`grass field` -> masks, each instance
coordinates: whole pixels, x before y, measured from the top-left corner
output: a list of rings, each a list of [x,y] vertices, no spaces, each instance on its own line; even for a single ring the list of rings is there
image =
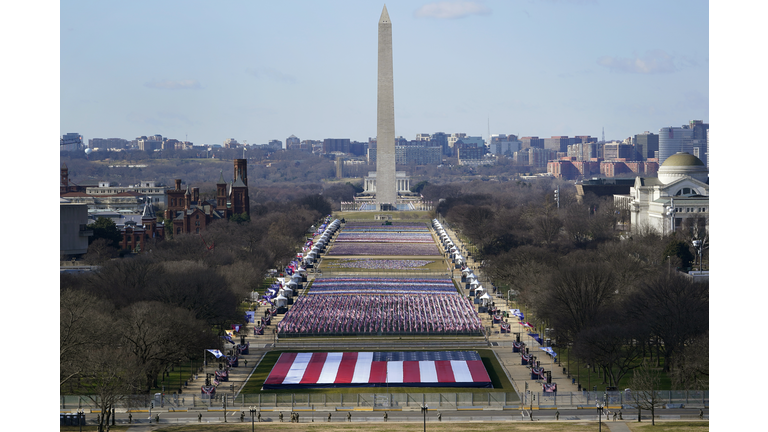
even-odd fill
[[[441,387],[396,387],[380,388],[360,387],[325,389],[302,389],[298,391],[293,389],[281,390],[260,390],[282,352],[314,352],[310,350],[297,350],[275,351],[267,353],[248,381],[240,393],[249,394],[259,393],[263,394],[280,393],[287,394],[291,393],[314,394],[345,394],[370,393],[387,391],[391,393],[452,393],[457,391],[464,392],[484,393],[493,392],[507,392],[514,393],[514,388],[504,372],[502,367],[491,350],[482,350],[477,350],[491,379],[493,389],[481,389]],[[518,402],[515,396],[515,400],[507,399],[511,402]],[[372,350],[376,352],[385,350]]]
[[[444,422],[438,423],[431,419],[427,423],[427,429],[431,431],[456,432],[483,432],[499,430],[521,432],[581,432],[596,431],[600,428],[596,422],[536,422],[526,423],[518,422],[510,423],[492,422],[472,423]],[[399,422],[379,423],[308,423],[294,424],[287,421],[279,425],[279,430],[296,431],[359,431],[363,426],[367,432],[396,432],[419,431],[423,430],[423,424],[419,422],[403,423]],[[152,430],[160,432],[233,432],[250,431],[252,426],[257,431],[275,430],[277,425],[273,423],[245,423],[213,424],[199,424],[158,426]],[[709,422],[704,421],[686,422],[677,421],[671,422],[657,422],[655,427],[649,423],[639,423],[625,422],[632,432],[703,432],[709,430]],[[72,432],[79,431],[79,427],[61,427],[60,431]],[[128,426],[116,426],[109,429],[113,431],[128,431]],[[81,430],[91,432],[97,430],[95,426],[86,426]]]

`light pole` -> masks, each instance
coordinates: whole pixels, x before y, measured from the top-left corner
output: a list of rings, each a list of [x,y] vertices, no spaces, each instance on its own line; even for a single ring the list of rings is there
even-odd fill
[[[423,427],[424,432],[426,432],[426,415],[428,411],[428,407],[426,404],[421,406],[421,410],[423,414],[423,421],[424,429]]]
[[[254,431],[254,417],[256,413],[256,411],[255,407],[251,406],[250,408],[250,412],[252,419],[252,432]]]
[[[596,407],[598,412],[599,420],[599,432],[601,432],[601,424],[602,412],[605,405],[606,394],[604,393],[602,401],[598,400],[596,402]]]

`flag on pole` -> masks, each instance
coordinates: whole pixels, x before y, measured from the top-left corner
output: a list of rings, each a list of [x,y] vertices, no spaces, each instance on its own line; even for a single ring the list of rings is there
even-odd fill
[[[219,358],[223,356],[223,354],[217,349],[208,349],[207,351],[211,353],[217,358]]]

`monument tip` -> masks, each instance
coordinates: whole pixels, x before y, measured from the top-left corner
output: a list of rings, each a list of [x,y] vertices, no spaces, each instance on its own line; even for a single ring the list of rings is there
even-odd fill
[[[387,5],[384,5],[380,19],[379,24],[386,23],[391,23],[386,6]]]

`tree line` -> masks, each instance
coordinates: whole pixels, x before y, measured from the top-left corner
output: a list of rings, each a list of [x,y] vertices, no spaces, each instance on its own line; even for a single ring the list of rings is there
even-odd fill
[[[504,291],[512,289],[517,301],[533,312],[541,327],[552,328],[550,336],[560,347],[569,347],[572,355],[603,370],[607,386],[614,386],[646,360],[671,375],[673,387],[683,389],[707,388],[708,366],[708,332],[708,282],[694,283],[675,269],[688,267],[693,256],[690,240],[704,236],[701,224],[688,225],[671,235],[663,236],[653,232],[630,233],[617,229],[622,214],[613,204],[612,197],[600,198],[590,194],[579,199],[573,184],[544,180],[532,182],[518,181],[496,184],[477,181],[465,184],[424,185],[422,194],[436,201],[442,198],[436,212],[460,232],[491,281]],[[560,208],[556,203],[553,190],[560,184]]]
[[[298,248],[305,240],[310,227],[330,212],[330,202],[318,195],[310,195],[290,202],[252,205],[250,221],[216,221],[200,234],[182,234],[168,240],[153,242],[146,252],[133,256],[104,260],[96,271],[77,274],[62,273],[60,279],[60,393],[83,393],[100,396],[101,411],[107,413],[121,395],[149,393],[158,383],[157,378],[175,365],[201,359],[205,349],[221,348],[221,334],[233,324],[244,324],[244,301],[252,291],[260,288],[269,269],[280,269],[294,258]]]

